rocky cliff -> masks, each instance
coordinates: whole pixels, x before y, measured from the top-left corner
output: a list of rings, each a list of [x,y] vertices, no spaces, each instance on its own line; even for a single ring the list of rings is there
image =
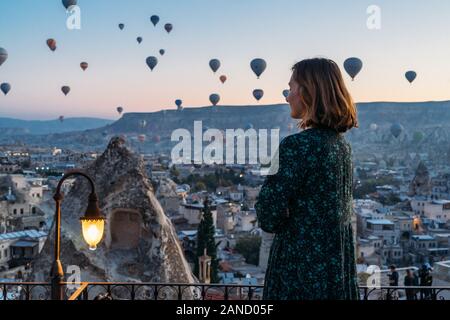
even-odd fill
[[[79,219],[86,209],[88,195],[90,191],[87,182],[80,178],[75,180],[62,205],[62,245],[61,260],[65,269],[71,265],[80,266],[82,281],[114,281],[188,283],[194,283],[195,281],[179,243],[173,226],[164,213],[154,194],[150,181],[146,175],[142,160],[125,146],[125,141],[121,138],[113,138],[104,153],[85,171],[94,178],[101,210],[107,219],[104,238],[96,251],[90,251],[82,237]],[[33,266],[34,281],[47,281],[53,258],[54,226],[40,256]]]

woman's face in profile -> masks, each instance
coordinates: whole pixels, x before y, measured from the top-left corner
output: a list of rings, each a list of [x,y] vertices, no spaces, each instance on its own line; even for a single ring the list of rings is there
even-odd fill
[[[298,83],[295,80],[293,76],[292,75],[289,84],[290,92],[286,100],[289,104],[291,109],[291,117],[294,119],[301,119],[301,108],[300,91],[300,87]]]

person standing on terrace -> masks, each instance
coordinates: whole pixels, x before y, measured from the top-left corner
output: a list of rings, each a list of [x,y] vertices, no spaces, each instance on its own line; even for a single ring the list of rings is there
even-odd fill
[[[268,176],[262,187],[255,206],[260,227],[266,232],[275,234],[268,262],[263,299],[268,300],[354,300],[359,299],[352,225],[352,184],[353,176],[351,147],[344,137],[344,133],[358,126],[356,107],[350,94],[345,85],[340,69],[334,61],[322,58],[302,60],[293,66],[290,82],[290,93],[287,99],[291,109],[291,117],[299,120],[299,127],[304,131],[284,138],[280,144],[278,154],[278,169],[276,173]]]

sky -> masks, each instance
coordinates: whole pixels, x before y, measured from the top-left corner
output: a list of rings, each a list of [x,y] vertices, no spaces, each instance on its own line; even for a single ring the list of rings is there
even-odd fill
[[[68,117],[81,116],[118,119],[116,108],[122,105],[126,112],[152,112],[164,109],[175,109],[175,99],[182,99],[185,108],[210,105],[209,95],[217,92],[221,97],[220,105],[244,105],[257,104],[252,95],[253,89],[264,89],[265,95],[260,104],[284,103],[282,91],[288,87],[291,66],[299,60],[319,56],[331,58],[341,66],[347,57],[358,56],[364,61],[364,68],[353,83],[346,75],[348,86],[356,102],[383,101],[425,101],[450,99],[450,1],[434,0],[307,0],[77,0],[81,10],[81,30],[70,30],[66,27],[67,13],[60,0],[0,0],[0,46],[8,50],[9,58],[0,68],[0,83],[9,82],[13,88],[7,96],[0,94],[0,117],[12,117],[25,119],[54,119],[61,115]],[[367,7],[377,5],[381,10],[381,29],[374,30],[367,28]],[[264,58],[269,65],[259,81],[249,67],[252,58]],[[157,56],[160,62],[153,72],[145,65],[147,56]],[[209,68],[208,61],[216,57],[223,63],[216,75]],[[407,70],[416,70],[418,79],[411,85],[403,77]],[[48,38],[54,38],[57,42],[57,52],[51,52],[45,43]],[[160,15],[161,20],[156,28],[149,22],[152,14]],[[169,34],[163,29],[164,23],[172,23],[175,29]],[[68,96],[62,95],[61,88],[65,84],[72,88]],[[89,69],[83,73],[79,65],[83,61],[89,62]],[[223,73],[229,79],[224,86],[218,79]],[[161,58],[158,52],[163,48],[167,53]],[[144,38],[140,46],[136,40],[139,35]],[[119,23],[126,24],[122,32],[118,27]]]

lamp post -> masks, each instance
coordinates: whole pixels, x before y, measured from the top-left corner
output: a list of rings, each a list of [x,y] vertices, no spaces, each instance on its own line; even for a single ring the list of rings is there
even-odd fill
[[[59,182],[55,194],[53,198],[56,204],[55,219],[55,235],[54,256],[54,260],[51,272],[51,296],[52,300],[64,300],[65,296],[64,287],[62,284],[64,281],[64,273],[60,258],[61,226],[61,203],[64,197],[61,192],[61,188],[64,182],[69,178],[79,176],[86,178],[89,182],[91,190],[86,211],[84,215],[81,219],[83,237],[91,250],[95,250],[98,244],[103,237],[105,218],[101,213],[98,204],[98,198],[95,191],[95,186],[91,177],[84,173],[79,171],[70,171],[64,175],[62,179]]]

